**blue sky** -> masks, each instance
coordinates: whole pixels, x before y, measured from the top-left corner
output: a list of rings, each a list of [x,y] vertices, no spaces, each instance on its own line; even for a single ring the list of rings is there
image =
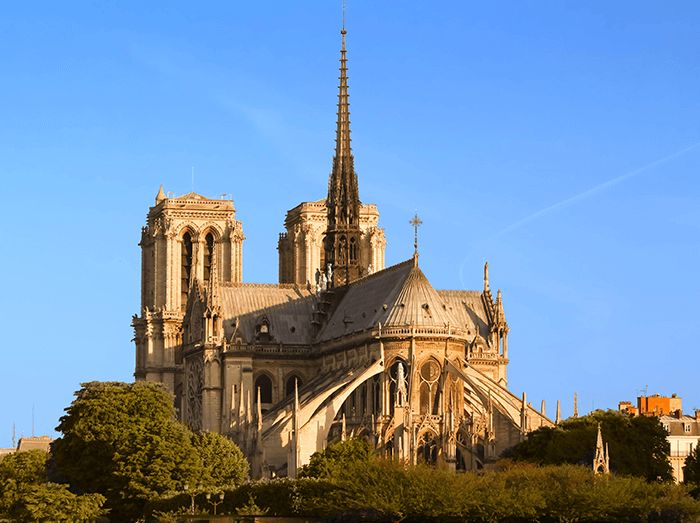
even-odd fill
[[[578,392],[580,412],[612,407],[643,392],[681,395],[686,412],[698,407],[700,256],[700,5],[696,2],[376,2],[350,0],[346,15],[352,137],[362,201],[378,205],[387,238],[387,266],[411,257],[414,231],[408,223],[418,208],[420,266],[435,288],[481,290],[484,261],[489,261],[491,288],[502,290],[509,332],[509,388],[538,406],[543,398],[552,417],[559,399],[565,418],[573,412],[573,395]],[[90,2],[6,4],[0,22],[0,167],[4,203],[0,210],[0,229],[5,247],[0,267],[6,278],[0,309],[5,322],[0,373],[0,447],[10,447],[13,422],[19,435],[31,435],[33,407],[36,435],[50,434],[81,383],[93,380],[131,381],[135,362],[131,317],[140,307],[140,230],[160,185],[177,196],[193,190],[211,198],[231,193],[244,228],[244,281],[277,282],[277,240],[287,209],[325,196],[333,152],[342,2],[121,2]]]

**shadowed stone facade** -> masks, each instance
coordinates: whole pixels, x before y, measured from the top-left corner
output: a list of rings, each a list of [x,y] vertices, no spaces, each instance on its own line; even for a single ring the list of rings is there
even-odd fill
[[[396,456],[412,461],[445,461],[452,469],[477,469],[492,466],[502,452],[522,440],[529,431],[554,424],[543,414],[507,390],[508,329],[500,290],[493,297],[486,264],[483,289],[479,291],[435,290],[419,267],[417,248],[413,258],[385,269],[384,262],[385,240],[376,206],[361,203],[351,147],[345,37],[343,28],[336,147],[326,200],[303,203],[288,212],[279,242],[279,284],[241,283],[242,227],[229,200],[211,200],[193,193],[176,199],[159,192],[142,234],[142,314],[134,317],[137,379],[163,382],[174,393],[181,418],[198,430],[221,432],[235,440],[250,459],[252,476],[294,475],[313,453],[337,439],[353,436],[366,438],[379,454]]]

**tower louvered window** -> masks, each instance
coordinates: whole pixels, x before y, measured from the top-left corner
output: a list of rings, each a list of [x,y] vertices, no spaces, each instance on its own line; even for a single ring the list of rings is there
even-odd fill
[[[181,310],[185,312],[188,296],[192,265],[192,243],[190,234],[187,232],[183,235],[181,249]]]
[[[210,233],[206,235],[204,250],[205,248],[204,257],[204,280],[207,281],[211,278],[211,271],[213,263],[214,249],[214,240],[213,235]]]

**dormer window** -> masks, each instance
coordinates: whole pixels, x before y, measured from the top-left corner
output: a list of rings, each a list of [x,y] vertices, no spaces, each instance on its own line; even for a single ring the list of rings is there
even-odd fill
[[[686,423],[685,422],[684,427],[686,433],[690,433],[691,431],[691,425],[690,423]]]
[[[268,343],[272,341],[270,325],[269,319],[264,315],[256,326],[256,339],[262,343]]]

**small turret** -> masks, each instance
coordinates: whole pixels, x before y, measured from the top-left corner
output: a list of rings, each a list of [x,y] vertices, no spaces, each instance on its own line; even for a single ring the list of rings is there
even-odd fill
[[[162,201],[166,199],[166,195],[164,191],[163,190],[162,184],[161,183],[160,188],[155,200],[156,201],[156,205],[160,204]]]
[[[603,447],[603,442],[600,423],[598,423],[596,450],[593,464],[594,474],[607,474],[610,472],[609,465],[609,456],[607,450],[607,444]]]
[[[557,407],[555,423],[557,426],[560,422],[561,424],[561,407],[560,400],[557,400]]]
[[[488,266],[488,262],[486,262],[484,268],[484,292],[488,291],[489,289],[489,285]]]

